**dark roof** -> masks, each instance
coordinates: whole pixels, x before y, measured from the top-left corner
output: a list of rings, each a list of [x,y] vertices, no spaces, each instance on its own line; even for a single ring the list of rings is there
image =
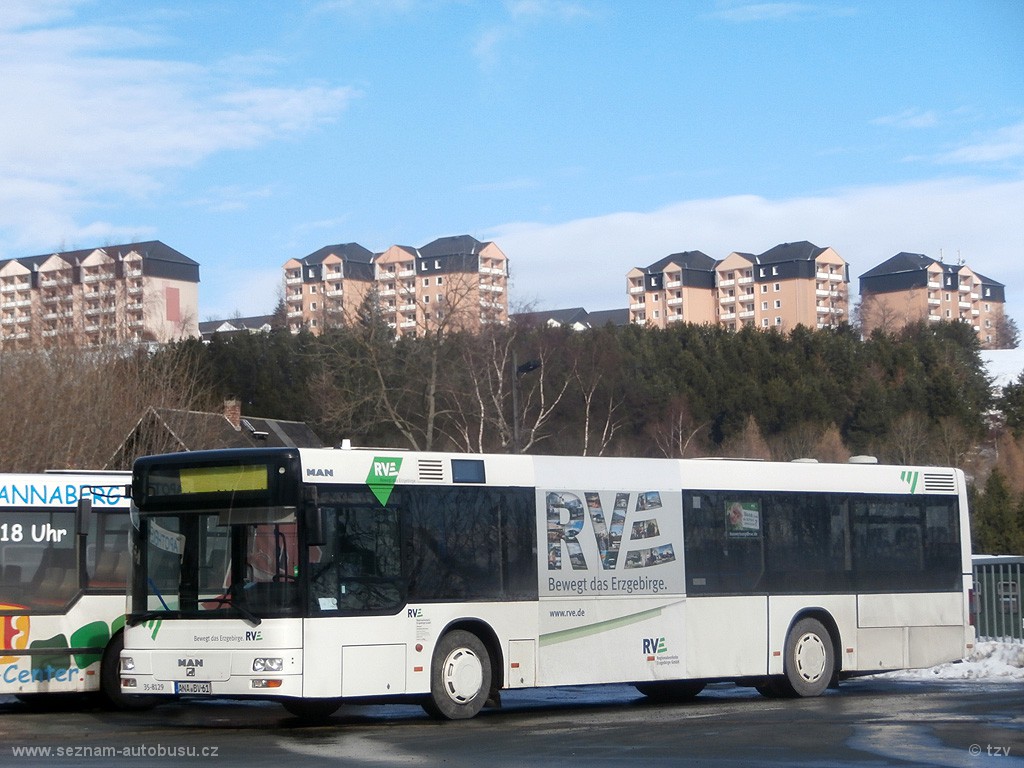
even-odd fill
[[[531,326],[544,325],[572,326],[578,323],[585,327],[591,327],[587,311],[581,307],[564,309],[519,313],[513,316],[517,321]]]
[[[177,451],[247,447],[323,447],[322,440],[303,422],[287,421],[243,416],[237,430],[225,414],[164,408],[155,408],[151,406],[145,412],[108,462],[107,467],[122,467],[139,455]]]
[[[618,308],[588,312],[591,328],[597,328],[602,327],[610,323],[615,326],[624,326],[629,324],[629,310],[626,308]]]
[[[512,316],[514,320],[531,326],[545,325],[552,322],[560,326],[572,326],[578,323],[587,328],[600,328],[610,323],[616,326],[624,326],[629,324],[629,312],[627,308],[603,310],[590,312],[581,307],[520,313]]]
[[[923,254],[900,252],[860,276],[862,278],[868,278],[904,272],[914,272],[926,270],[935,260]]]
[[[204,338],[217,332],[229,334],[244,331],[259,331],[273,325],[274,315],[261,315],[251,317],[204,321],[199,323],[199,329]]]
[[[477,255],[488,243],[482,243],[469,235],[460,235],[439,238],[418,249],[419,255],[425,258],[434,258],[447,255]]]
[[[308,265],[321,263],[329,256],[334,255],[345,261],[351,261],[365,263],[371,263],[374,255],[371,251],[359,244],[355,242],[325,246],[299,260]]]
[[[716,263],[714,259],[700,251],[688,251],[676,253],[665,257],[644,268],[644,271],[649,274],[661,273],[668,265],[673,263],[686,269],[709,271],[713,271]]]
[[[756,257],[758,262],[764,264],[795,261],[812,261],[826,249],[817,246],[807,241],[800,241],[793,243],[785,243],[777,245]]]
[[[987,285],[995,287],[1000,287],[1005,288],[1005,285],[999,282],[985,276],[975,271],[974,273],[977,278],[981,281],[983,285]]]
[[[115,259],[133,252],[143,256],[142,269],[146,276],[158,277],[199,283],[199,263],[157,240],[118,245],[104,246],[44,254],[13,259],[0,260],[0,265],[15,260],[31,270],[40,265],[55,255],[77,268],[81,260],[98,250]]]

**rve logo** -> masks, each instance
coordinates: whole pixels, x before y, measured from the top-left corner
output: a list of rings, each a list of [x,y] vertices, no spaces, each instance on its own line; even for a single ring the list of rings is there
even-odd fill
[[[256,641],[263,641],[262,632],[258,630],[253,631],[245,631],[245,639],[247,642]]]
[[[402,462],[402,458],[396,457],[374,457],[366,481],[375,497],[382,505],[386,505],[399,475]]]
[[[423,613],[421,608],[407,608],[407,614],[408,618],[418,618],[422,617]]]
[[[665,637],[661,637],[657,638],[643,638],[643,653],[648,656],[652,656],[656,654],[663,654],[667,652],[667,649]]]

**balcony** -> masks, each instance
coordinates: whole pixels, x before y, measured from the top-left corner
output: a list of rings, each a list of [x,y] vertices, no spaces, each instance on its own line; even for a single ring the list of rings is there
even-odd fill
[[[735,285],[735,281],[731,279],[727,280],[720,280],[718,284],[720,288],[721,287],[731,287]]]
[[[751,284],[755,281],[753,277],[743,277],[738,280],[738,285],[746,285]]]
[[[724,321],[728,321],[733,320],[737,317],[735,312],[729,312],[727,313],[722,313],[720,316],[720,320]]]
[[[682,305],[684,299],[680,297],[676,297],[667,299],[667,306],[675,306]]]
[[[637,286],[631,286],[629,289],[629,294],[634,295],[639,293],[643,293],[645,289],[641,284]]]
[[[725,297],[720,297],[719,302],[722,305],[730,304],[734,304],[736,300],[736,296],[723,296]]]

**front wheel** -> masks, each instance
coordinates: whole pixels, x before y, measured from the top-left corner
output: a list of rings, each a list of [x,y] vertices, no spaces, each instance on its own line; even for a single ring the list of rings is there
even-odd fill
[[[133,710],[137,711],[151,708],[157,704],[160,697],[151,695],[126,694],[122,692],[120,681],[120,656],[124,646],[123,633],[118,632],[108,644],[101,659],[100,674],[100,689],[104,700],[111,708],[121,710]]]
[[[832,679],[835,669],[835,653],[830,633],[820,621],[810,618],[803,618],[792,627],[786,641],[784,663],[784,677],[779,681],[786,693],[801,697],[809,697],[818,696],[826,690]]]
[[[452,720],[473,718],[482,709],[488,697],[491,683],[491,662],[486,648],[477,636],[464,630],[453,630],[442,637],[434,650],[431,667],[431,693],[422,706],[433,717]]]

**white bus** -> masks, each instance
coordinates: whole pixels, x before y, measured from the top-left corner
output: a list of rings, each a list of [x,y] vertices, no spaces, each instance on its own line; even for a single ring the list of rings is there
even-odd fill
[[[963,659],[975,640],[968,618],[971,562],[964,475],[956,469],[870,465],[479,455],[348,449],[267,449],[216,451],[146,457],[135,462],[132,495],[139,514],[132,538],[134,569],[120,675],[123,692],[273,698],[298,715],[326,716],[347,700],[418,700],[435,717],[471,718],[505,689],[624,682],[653,697],[692,697],[713,680],[756,686],[766,696],[814,696],[846,677]]]
[[[130,501],[125,490],[132,476],[126,472],[58,472],[39,474],[0,474],[0,695],[14,695],[27,701],[44,702],[53,694],[101,691],[112,704],[123,706],[134,701],[121,695],[118,675],[129,561]]]

